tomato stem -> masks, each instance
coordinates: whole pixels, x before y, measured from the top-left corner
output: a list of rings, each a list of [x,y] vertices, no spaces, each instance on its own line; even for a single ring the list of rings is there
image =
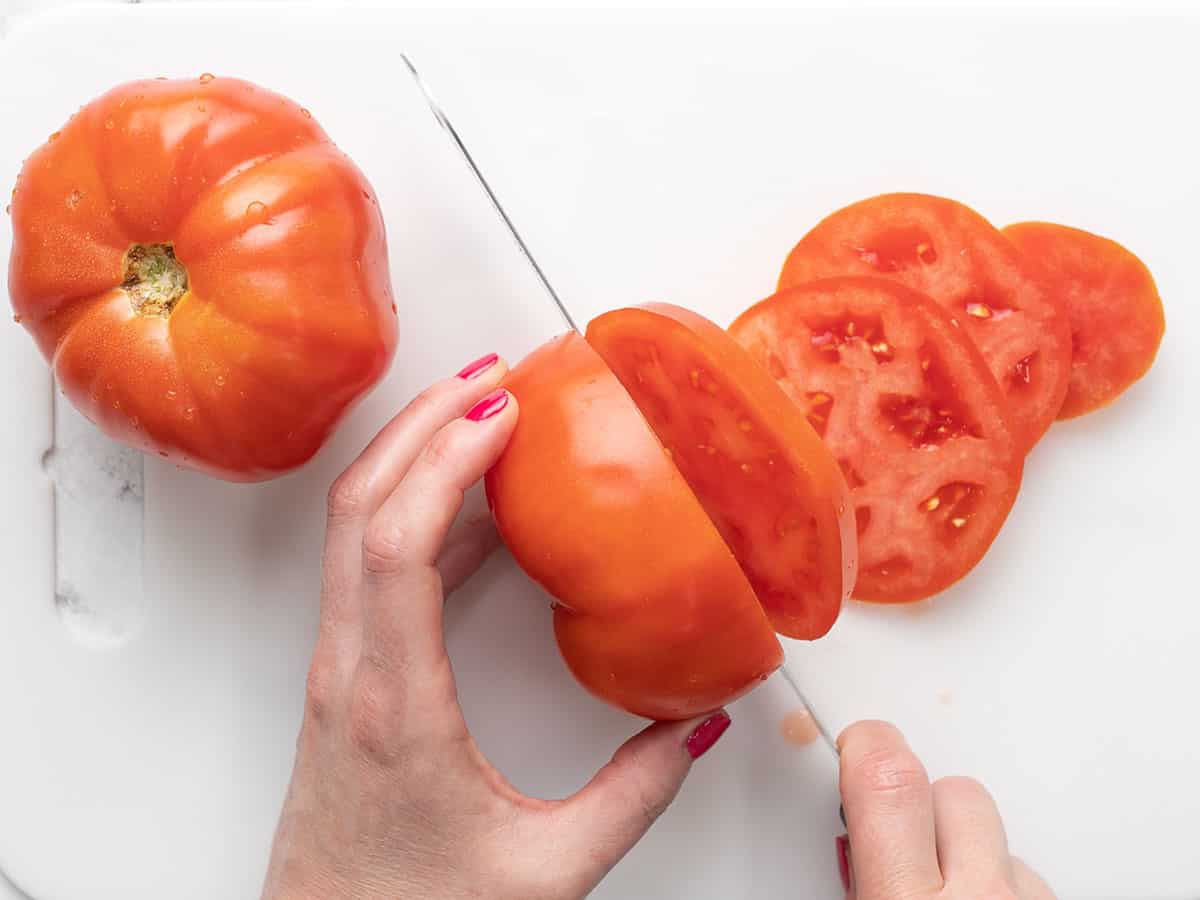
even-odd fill
[[[188,291],[188,271],[176,257],[173,246],[169,243],[159,244],[133,244],[127,252],[124,261],[124,275],[121,287],[129,295],[132,306],[138,315],[168,317],[177,304]]]

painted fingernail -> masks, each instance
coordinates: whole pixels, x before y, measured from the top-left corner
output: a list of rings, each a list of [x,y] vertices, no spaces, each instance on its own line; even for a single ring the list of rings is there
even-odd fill
[[[477,377],[489,369],[498,361],[499,357],[497,353],[490,353],[470,363],[457,373],[457,377],[464,380],[469,380]]]
[[[489,418],[501,412],[508,405],[509,393],[504,389],[499,389],[488,394],[474,405],[465,415],[466,419],[478,422]]]
[[[836,838],[836,844],[837,858],[839,874],[845,890],[849,892],[851,885],[850,848],[848,835],[841,835]]]
[[[711,716],[696,727],[688,737],[685,743],[686,750],[693,759],[698,759],[712,747],[729,727],[731,723],[731,718],[726,712],[722,711]]]

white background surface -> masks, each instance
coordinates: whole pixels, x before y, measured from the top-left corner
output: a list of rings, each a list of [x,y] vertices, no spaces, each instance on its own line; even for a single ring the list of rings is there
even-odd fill
[[[69,643],[40,598],[50,596],[41,536],[50,533],[36,424],[45,419],[49,386],[25,335],[0,328],[7,412],[29,428],[0,433],[13,480],[3,485],[3,501],[29,514],[6,528],[5,570],[16,574],[0,642],[0,704],[16,711],[14,735],[0,744],[0,865],[40,889],[38,899],[164,896],[164,878],[189,873],[171,896],[248,896],[260,869],[283,780],[311,625],[312,549],[318,539],[322,488],[362,439],[421,382],[483,351],[475,334],[497,337],[510,353],[558,327],[398,74],[386,46],[413,53],[557,286],[584,319],[606,307],[645,299],[673,299],[724,320],[768,292],[786,250],[821,214],[879,190],[928,190],[967,200],[999,223],[1025,217],[1058,218],[1126,241],[1154,270],[1166,303],[1169,332],[1155,372],[1110,411],[1057,429],[1035,451],[1017,510],[987,561],[966,584],[928,605],[895,611],[854,606],[827,640],[789,652],[819,710],[840,725],[865,715],[897,719],[936,775],[966,771],[992,786],[1006,815],[1013,845],[1050,877],[1065,899],[1200,896],[1196,857],[1198,727],[1190,713],[1200,664],[1190,653],[1200,632],[1189,562],[1200,434],[1191,412],[1200,377],[1187,340],[1198,326],[1191,261],[1199,143],[1194,95],[1196,23],[996,15],[806,16],[786,26],[604,23],[531,29],[492,22],[360,27],[335,17],[368,46],[338,48],[322,13],[268,17],[270,27],[289,29],[291,57],[254,40],[264,18],[237,12],[237,33],[228,35],[229,10],[187,19],[194,44],[150,72],[62,27],[53,40],[83,47],[52,84],[14,84],[6,75],[3,102],[30,106],[5,136],[3,163],[10,169],[96,87],[135,74],[236,71],[302,98],[381,190],[394,249],[396,285],[423,311],[441,310],[410,356],[309,471],[258,489],[213,488],[207,481],[147,465],[147,578],[152,616],[139,642],[100,658]],[[737,725],[603,895],[834,897],[832,767],[819,753],[789,754],[772,731],[787,697],[775,683],[736,708]],[[562,793],[594,766],[633,724],[580,696],[549,648],[548,616],[506,560],[498,561],[450,623],[468,715],[499,764],[531,789]],[[304,46],[328,62],[319,73],[295,66]],[[161,28],[163,9],[123,10]]]

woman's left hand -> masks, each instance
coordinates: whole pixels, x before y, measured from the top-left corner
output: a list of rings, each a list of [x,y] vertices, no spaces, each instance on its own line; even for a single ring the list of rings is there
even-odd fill
[[[636,842],[674,798],[694,759],[714,743],[730,722],[723,710],[689,722],[655,723],[628,741],[584,788],[567,800],[545,801],[523,796],[485,759],[466,728],[443,638],[443,596],[467,579],[499,543],[489,518],[453,526],[466,492],[500,455],[517,421],[517,401],[498,386],[507,369],[495,357],[485,357],[456,376],[431,387],[389,423],[330,490],[324,559],[320,626],[308,681],[307,700],[293,777],[273,849],[264,898],[421,898],[425,900],[474,897],[564,900],[583,897]]]

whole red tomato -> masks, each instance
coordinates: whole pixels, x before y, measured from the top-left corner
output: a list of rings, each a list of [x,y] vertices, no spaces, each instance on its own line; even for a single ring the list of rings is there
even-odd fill
[[[144,81],[122,85],[85,107],[26,161],[12,200],[14,240],[8,284],[14,311],[52,365],[59,385],[82,413],[115,439],[219,477],[247,482],[276,476],[309,460],[352,404],[382,377],[396,346],[396,321],[389,280],[384,224],[369,183],[305,110],[283,97],[242,81],[204,75],[197,79]]]

